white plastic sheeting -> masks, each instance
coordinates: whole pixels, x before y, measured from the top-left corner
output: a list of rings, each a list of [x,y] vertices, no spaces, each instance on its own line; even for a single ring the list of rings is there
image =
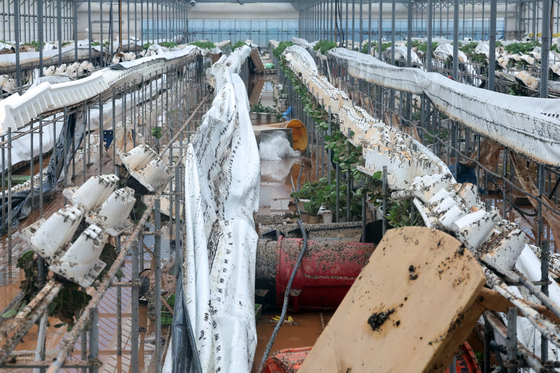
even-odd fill
[[[2,133],[6,133],[8,127],[15,131],[28,123],[42,113],[73,105],[96,96],[118,83],[133,80],[132,77],[145,76],[160,70],[168,61],[186,56],[201,50],[194,46],[188,46],[182,50],[169,52],[156,56],[147,57],[119,64],[122,69],[106,68],[96,72],[87,78],[66,83],[52,84],[46,82],[30,89],[22,95],[16,93],[0,102],[0,125]]]
[[[284,131],[274,131],[270,134],[265,132],[261,133],[261,138],[259,152],[261,160],[270,161],[278,161],[287,158],[293,158],[301,156],[299,151],[294,151],[290,144],[286,134]]]
[[[247,95],[243,81],[224,63],[226,59],[222,58],[207,73],[215,85],[216,96],[210,109],[204,117],[192,144],[188,148],[186,162],[185,227],[186,233],[186,244],[183,267],[184,271],[183,285],[186,301],[203,372],[250,372],[257,343],[254,309],[254,284],[257,237],[254,225],[253,214],[258,211],[259,199],[260,164],[258,150],[249,115]],[[249,56],[241,47],[239,52],[235,51],[227,60],[235,67],[240,65],[240,60]],[[171,372],[171,366],[167,363],[163,372]],[[173,359],[168,352],[167,361]]]
[[[456,82],[436,73],[428,73],[418,69],[397,67],[383,63],[374,57],[340,48],[335,48],[327,53],[347,64],[349,73],[353,76],[381,86],[418,94],[425,93],[437,108],[473,130],[489,138],[541,163],[560,167],[560,111],[557,100],[514,96],[477,88]]]

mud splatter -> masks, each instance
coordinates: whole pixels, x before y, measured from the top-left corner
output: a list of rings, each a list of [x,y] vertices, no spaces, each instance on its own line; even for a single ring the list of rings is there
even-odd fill
[[[394,309],[392,309],[382,312],[375,312],[369,317],[367,322],[371,327],[373,331],[377,331],[385,322],[395,311]]]

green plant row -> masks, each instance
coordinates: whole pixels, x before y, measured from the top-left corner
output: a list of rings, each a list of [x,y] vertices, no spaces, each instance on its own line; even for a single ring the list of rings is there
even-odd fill
[[[237,41],[232,47],[232,51],[245,45],[247,45],[246,42],[245,42],[241,40]]]
[[[189,44],[190,45],[198,46],[199,48],[204,49],[211,49],[216,48],[216,46],[213,42],[205,41],[206,42],[201,41],[197,41]]]
[[[323,55],[328,51],[334,48],[336,48],[336,42],[332,41],[324,40],[319,40],[315,45],[313,49],[316,51],[320,50],[321,54],[323,54]]]
[[[354,146],[350,141],[354,134],[350,133],[348,138],[341,131],[336,122],[330,120],[328,114],[321,106],[293,71],[289,69],[284,59],[280,57],[279,62],[280,67],[285,73],[298,96],[302,100],[304,112],[312,118],[321,130],[325,132],[324,139],[326,148],[331,150],[333,154],[333,161],[339,165],[340,172],[344,174],[351,174],[355,188],[350,191],[350,208],[352,216],[361,218],[362,210],[362,197],[375,205],[379,205],[382,198],[382,172],[377,172],[371,177],[361,172],[358,167],[365,165],[362,148]],[[292,193],[292,197],[310,200],[304,204],[305,209],[312,215],[317,213],[321,206],[332,211],[336,211],[336,176],[333,171],[330,185],[326,176],[315,182],[310,182],[303,184],[299,191]],[[389,225],[396,227],[420,224],[421,219],[413,219],[410,214],[410,200],[395,201],[389,200],[388,217]],[[339,183],[339,215],[344,217],[348,204],[346,183]],[[326,134],[330,127],[331,135]]]

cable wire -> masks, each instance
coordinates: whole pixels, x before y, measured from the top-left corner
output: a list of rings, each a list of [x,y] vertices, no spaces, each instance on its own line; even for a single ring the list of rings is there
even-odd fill
[[[299,268],[303,258],[305,252],[307,247],[307,236],[300,217],[299,219],[298,217],[297,222],[302,233],[303,241],[303,246],[297,261],[295,265],[289,280],[284,296],[283,305],[281,315],[268,343],[262,358],[261,363],[259,367],[259,372],[262,373],[264,366],[269,354],[273,344],[286,316],[289,299],[290,290],[296,273]],[[295,196],[294,198],[298,212],[301,217],[301,213],[299,207],[299,200]],[[291,179],[292,183],[292,188],[295,189],[294,186],[293,179]]]

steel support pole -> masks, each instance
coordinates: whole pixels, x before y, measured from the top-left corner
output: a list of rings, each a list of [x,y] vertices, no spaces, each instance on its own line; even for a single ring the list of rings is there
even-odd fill
[[[131,351],[131,372],[139,372],[139,366],[138,362],[139,354],[139,329],[138,331],[139,323],[139,290],[138,286],[133,286],[132,289],[131,304],[132,302],[131,311],[131,322],[132,326],[130,347]],[[143,236],[139,235],[137,244],[132,244],[132,281],[137,281],[139,276],[139,258],[143,242]]]
[[[433,22],[433,0],[428,0],[427,21],[427,41],[426,64],[426,68],[428,72],[432,72],[432,44],[433,32],[432,28]]]
[[[161,373],[161,356],[162,352],[161,339],[161,215],[160,200],[158,197],[155,202],[155,239],[154,251],[155,261],[155,335],[156,339],[155,344],[155,355],[156,359],[155,364],[155,373]],[[171,205],[170,210],[171,212]]]
[[[541,98],[548,98],[548,85],[549,63],[549,54],[551,39],[551,0],[543,0],[542,5],[543,6],[542,13],[543,11],[542,19],[541,62],[541,70],[540,93]]]
[[[62,24],[61,20],[62,16],[61,13],[62,11],[61,0],[57,0],[57,31],[58,45],[58,49],[59,65],[62,64]],[[16,25],[16,29],[17,31],[17,27]]]
[[[98,309],[94,307],[91,312],[91,326],[89,338],[90,351],[89,358],[91,360],[98,360],[99,344],[99,326]],[[98,371],[97,365],[91,368],[91,373],[97,373]]]
[[[488,90],[495,91],[495,75],[496,55],[495,53],[496,43],[497,3],[498,0],[490,0],[490,17],[489,50],[489,59],[488,82]]]
[[[383,43],[382,36],[382,30],[383,30],[382,26],[383,16],[383,0],[379,0],[379,8],[378,29],[378,42],[379,60],[383,62],[383,54],[382,47]]]
[[[514,363],[517,358],[517,339],[516,335],[517,331],[516,324],[517,326],[517,321],[518,309],[514,307],[508,309],[507,318],[508,318],[507,327],[507,337],[506,344],[508,361],[512,364],[507,367],[507,373],[517,373],[517,368]]]
[[[360,33],[359,38],[359,49],[360,53],[362,51],[363,37],[363,1],[360,0],[359,10],[360,18],[359,23],[360,21],[359,30]]]
[[[22,86],[22,77],[20,59],[20,24],[21,26],[20,17],[20,1],[14,1],[14,21],[15,43],[16,75],[16,85],[18,88]]]
[[[37,7],[38,23],[37,27],[38,31],[39,55],[39,76],[42,77],[43,75],[43,45],[44,41],[43,26],[44,28],[43,21],[44,23],[43,16],[43,0],[36,0]]]
[[[412,0],[408,0],[407,4],[408,4],[407,28],[407,67],[411,67],[411,54],[412,34],[412,25],[413,15],[412,8],[413,4]]]
[[[459,52],[458,45],[458,41],[459,7],[459,0],[454,0],[454,14],[453,33],[454,31],[453,38],[454,43],[453,46],[453,67],[452,76],[455,81],[458,81],[458,66],[459,62],[458,53]]]
[[[372,39],[372,34],[373,36],[372,29],[372,1],[370,0],[368,3],[368,20],[369,18],[368,25],[368,55],[371,55]]]
[[[349,0],[346,0],[346,48],[350,50],[349,45]]]

